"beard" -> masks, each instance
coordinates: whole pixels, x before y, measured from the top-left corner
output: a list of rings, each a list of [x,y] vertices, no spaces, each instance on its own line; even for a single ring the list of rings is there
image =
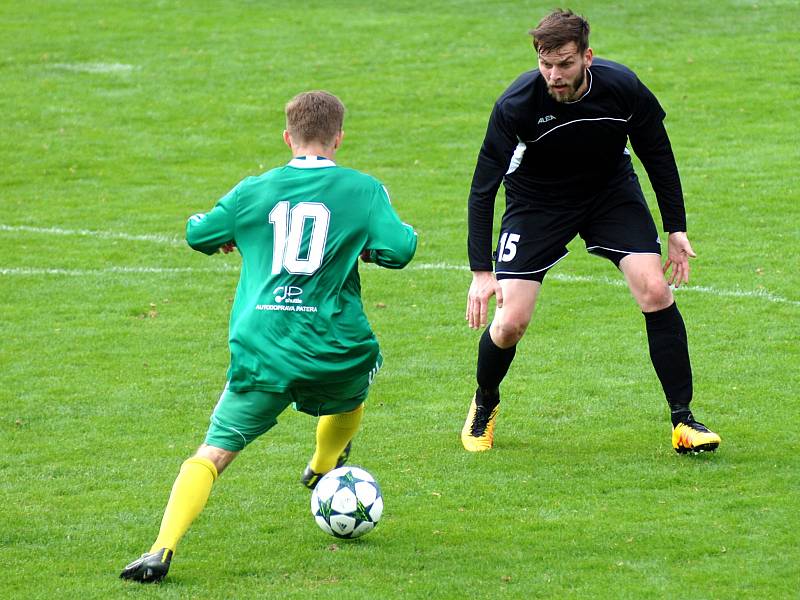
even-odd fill
[[[558,102],[563,103],[571,102],[576,100],[577,92],[583,85],[586,78],[586,70],[585,67],[573,82],[567,82],[566,87],[559,90],[553,88],[549,82],[547,85],[547,90],[549,95]]]

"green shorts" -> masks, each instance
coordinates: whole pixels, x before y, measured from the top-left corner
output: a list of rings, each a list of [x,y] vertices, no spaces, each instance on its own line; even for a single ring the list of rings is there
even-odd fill
[[[211,416],[211,422],[205,438],[205,444],[231,451],[240,451],[251,442],[276,425],[278,416],[291,404],[299,411],[315,416],[337,414],[352,411],[362,404],[367,398],[369,389],[369,378],[365,376],[349,382],[312,386],[298,386],[283,392],[256,391],[238,392],[231,391],[226,386]]]

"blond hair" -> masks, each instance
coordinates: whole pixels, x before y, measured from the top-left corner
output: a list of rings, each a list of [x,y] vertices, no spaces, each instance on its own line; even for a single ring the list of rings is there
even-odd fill
[[[303,143],[317,142],[328,146],[333,143],[334,139],[342,130],[345,108],[341,101],[334,95],[325,91],[309,91],[298,94],[288,102],[285,109],[286,117],[286,128],[293,139]]]

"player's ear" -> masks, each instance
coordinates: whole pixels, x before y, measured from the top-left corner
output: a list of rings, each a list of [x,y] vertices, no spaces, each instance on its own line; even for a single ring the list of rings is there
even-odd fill
[[[338,149],[341,145],[344,135],[344,131],[342,130],[341,129],[334,139],[334,150]]]
[[[593,57],[593,51],[591,47],[590,47],[588,48],[587,48],[584,54],[584,61],[587,67],[591,66]]]
[[[283,133],[283,139],[287,146],[291,149],[292,147],[292,139],[290,134],[288,130],[284,130]]]

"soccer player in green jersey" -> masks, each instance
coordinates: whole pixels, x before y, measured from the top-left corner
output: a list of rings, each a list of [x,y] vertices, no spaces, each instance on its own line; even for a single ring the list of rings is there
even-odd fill
[[[343,137],[344,106],[334,95],[320,91],[301,93],[287,104],[285,140],[294,158],[286,165],[240,182],[206,214],[192,215],[187,225],[187,241],[192,248],[207,254],[238,248],[242,258],[241,274],[231,314],[229,341],[231,357],[227,384],[213,412],[205,440],[194,456],[184,461],[169,497],[158,536],[148,552],[125,567],[120,577],[141,582],[158,582],[166,576],[177,544],[206,504],[214,481],[245,446],[275,425],[279,414],[291,404],[298,410],[318,417],[315,451],[300,481],[312,489],[323,474],[347,461],[351,440],[360,424],[369,387],[383,360],[362,306],[357,258],[388,268],[401,269],[414,257],[417,240],[413,228],[400,220],[392,207],[385,186],[368,175],[336,165],[334,159]]]

